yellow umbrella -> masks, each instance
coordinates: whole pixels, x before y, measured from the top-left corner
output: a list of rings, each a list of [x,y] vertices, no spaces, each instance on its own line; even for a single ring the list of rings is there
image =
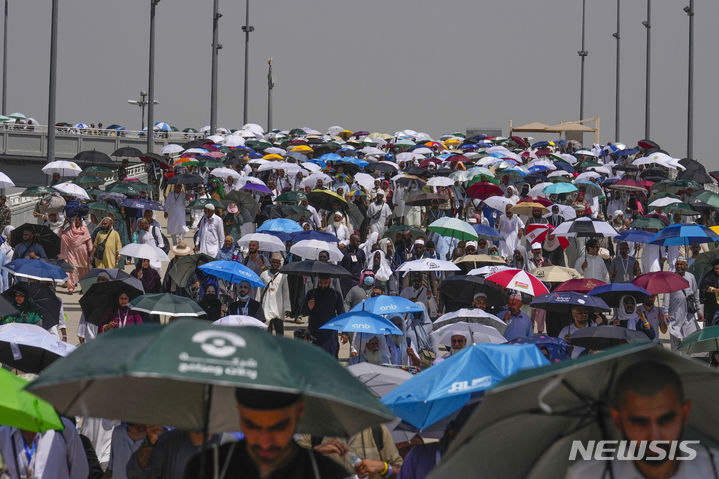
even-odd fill
[[[532,215],[533,209],[537,208],[540,209],[542,214],[546,214],[550,211],[546,207],[539,203],[531,202],[523,202],[511,207],[511,211],[516,214],[529,216]]]
[[[291,151],[299,152],[304,153],[308,153],[313,152],[312,148],[306,145],[299,145],[291,149]]]
[[[352,136],[353,132],[348,130],[344,130],[340,132],[336,135],[345,140],[346,140]]]
[[[710,227],[711,230],[718,234],[719,234],[719,226],[714,226]]]
[[[265,160],[278,161],[282,161],[283,159],[284,158],[280,155],[276,154],[268,154],[262,157],[264,158],[261,158]]]
[[[443,142],[446,144],[460,144],[461,142],[461,140],[454,138],[450,138],[446,140]]]

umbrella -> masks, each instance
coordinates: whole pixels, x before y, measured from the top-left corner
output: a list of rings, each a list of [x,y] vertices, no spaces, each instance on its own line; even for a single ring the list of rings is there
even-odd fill
[[[122,147],[115,150],[110,156],[123,157],[136,157],[138,158],[144,155],[142,151],[136,148],[132,147]]]
[[[548,194],[562,194],[576,192],[578,188],[572,184],[568,183],[554,183],[546,186],[542,191],[543,193]]]
[[[64,357],[74,350],[75,346],[61,341],[40,326],[21,323],[11,323],[0,326],[0,363],[27,373],[37,373],[59,358]]]
[[[221,209],[225,207],[222,203],[212,198],[199,198],[191,202],[188,206],[189,209],[204,209],[208,204],[212,204],[217,209]]]
[[[520,345],[478,344],[468,347],[407,380],[385,396],[382,401],[396,415],[416,427],[423,429],[463,407],[470,399],[473,393],[479,393],[488,389],[520,370],[549,364],[547,360],[534,345]],[[444,477],[463,477],[459,475]]]
[[[313,190],[307,196],[309,204],[318,209],[323,209],[329,211],[335,211],[339,209],[344,209],[345,211],[348,207],[347,203],[343,197],[332,191],[328,190]]]
[[[501,265],[492,265],[476,268],[469,270],[466,274],[469,276],[480,276],[485,277],[492,274],[509,269],[513,269],[506,265]]]
[[[485,293],[490,306],[500,307],[506,304],[507,297],[496,284],[478,276],[455,274],[441,282],[438,288],[440,293],[460,303],[470,305],[473,301],[474,295],[479,292]]]
[[[460,267],[464,271],[468,271],[470,269],[488,265],[493,266],[506,266],[505,260],[501,257],[497,255],[489,255],[483,254],[481,255],[466,255],[455,260],[454,263]]]
[[[555,236],[574,237],[613,237],[619,234],[609,223],[589,217],[581,217],[574,220],[561,223],[554,231]]]
[[[353,312],[368,312],[376,315],[391,316],[424,311],[423,307],[408,299],[399,296],[379,295],[363,301],[354,306],[350,311]]]
[[[477,344],[482,343],[503,344],[507,342],[506,338],[495,328],[478,323],[457,322],[440,327],[431,333],[436,343],[449,347],[451,346],[451,340],[452,336],[459,335],[467,336],[468,333],[470,339],[469,343]]]
[[[215,258],[205,254],[201,253],[178,257],[174,257],[172,267],[170,267],[168,273],[173,281],[180,287],[186,287],[190,277],[196,270],[200,262],[207,263],[215,261]]]
[[[365,311],[350,311],[350,312],[342,314],[331,319],[318,329],[331,330],[346,332],[356,332],[381,335],[403,335],[402,331],[390,321],[382,316]]]
[[[691,355],[719,351],[719,325],[715,326],[710,326],[700,329],[689,335],[682,341],[678,348],[683,353]]]
[[[446,197],[438,194],[432,193],[415,193],[408,198],[405,202],[405,204],[413,206],[430,206],[434,201],[441,202],[445,201]],[[453,185],[453,180],[450,180],[452,183]]]
[[[569,361],[564,361],[545,367],[517,373],[485,394],[483,401],[466,422],[429,478],[462,477],[469,471],[478,477],[565,477],[566,469],[572,463],[567,460],[574,439],[580,441],[611,439],[607,433],[613,427],[607,409],[612,403],[613,387],[619,374],[629,366],[644,361],[655,361],[666,365],[674,370],[682,380],[685,394],[693,403],[683,439],[707,439],[716,441],[717,425],[713,415],[708,412],[714,410],[717,393],[716,386],[719,373],[695,360],[683,357],[651,343],[627,345]],[[517,451],[522,451],[522,455],[506,455],[506,449],[510,443]]]
[[[485,239],[489,241],[501,240],[503,239],[497,230],[488,226],[480,224],[474,224],[472,225],[479,239]]]
[[[127,245],[126,245],[118,251],[118,254],[133,258],[138,258],[147,259],[151,261],[170,261],[167,255],[163,250],[158,247],[147,244],[132,243]]]
[[[65,182],[54,185],[53,188],[60,192],[65,196],[71,196],[82,199],[89,200],[90,198],[85,189],[78,185],[74,183]]]
[[[182,174],[176,175],[169,179],[168,182],[170,184],[197,185],[204,184],[203,178],[195,174],[184,173]]]
[[[719,194],[706,190],[704,190],[692,198],[696,202],[700,202],[713,207],[719,208]]]
[[[171,155],[179,153],[180,153],[185,150],[182,146],[175,144],[167,144],[161,148],[160,153],[164,155]]]
[[[237,171],[230,168],[221,167],[219,168],[215,168],[211,170],[210,175],[214,177],[218,177],[226,180],[230,176],[238,180],[242,176]]]
[[[622,191],[637,192],[646,193],[647,189],[639,181],[631,179],[621,179],[615,182],[608,186],[609,189],[621,190]]]
[[[296,203],[307,200],[307,196],[305,192],[299,191],[291,191],[280,194],[276,199],[275,197],[275,202],[280,203]]]
[[[656,217],[640,216],[633,220],[631,224],[630,223],[630,228],[637,229],[654,229],[661,230],[666,226],[664,222]]]
[[[511,207],[511,211],[515,214],[528,216],[532,216],[534,209],[539,209],[542,215],[549,213],[549,210],[543,205],[539,203],[535,202],[520,202]]]
[[[429,258],[423,258],[416,260],[408,261],[404,263],[397,268],[396,272],[403,272],[407,273],[412,272],[428,272],[451,271],[461,271],[461,269],[451,262],[447,261]]]
[[[46,253],[48,258],[56,258],[60,251],[60,239],[48,226],[28,223],[25,223],[12,231],[10,238],[10,245],[14,247],[21,243],[23,240],[23,232],[27,230],[31,231],[33,233],[35,242],[42,246]]]
[[[631,283],[646,290],[651,295],[655,295],[663,293],[669,293],[689,288],[689,282],[679,274],[667,271],[659,271],[643,274],[637,277]]]
[[[689,272],[693,274],[699,285],[706,273],[712,270],[714,261],[719,258],[719,248],[714,248],[704,253],[700,253],[689,268]]]
[[[344,257],[343,253],[337,246],[337,242],[329,242],[318,240],[301,240],[293,244],[289,252],[305,259],[318,260],[320,252],[325,251],[329,254],[329,261],[340,262]]]
[[[0,367],[0,389],[3,393],[0,397],[0,425],[14,427],[23,430],[37,432],[42,432],[50,430],[64,430],[64,425],[55,411],[52,405],[25,390],[28,381]]]
[[[655,235],[653,233],[641,230],[630,229],[621,233],[615,237],[616,243],[624,241],[639,243],[649,243]]]
[[[446,236],[462,240],[477,240],[478,238],[477,232],[474,229],[470,224],[457,218],[449,217],[444,216],[428,225],[428,230],[436,233],[442,236]]]
[[[482,324],[497,329],[500,333],[504,333],[507,327],[507,324],[494,315],[478,308],[462,308],[452,312],[444,314],[436,319],[433,325],[433,330],[436,330],[447,325],[461,322]]]
[[[706,226],[698,224],[675,224],[667,227],[656,233],[649,243],[665,246],[672,246],[687,245],[697,243],[713,243],[719,240],[719,235]]]
[[[580,328],[568,337],[568,342],[573,345],[594,351],[601,351],[624,344],[636,342],[646,342],[650,340],[647,335],[640,331],[631,330],[625,327],[606,325],[601,325],[596,327],[590,327]]]
[[[257,193],[272,194],[272,192],[267,186],[260,184],[252,182],[248,182],[240,189],[243,191],[247,191],[253,193]]]
[[[365,362],[361,362],[347,367],[347,370],[354,376],[379,399],[387,394],[405,381],[412,377],[411,373],[399,368],[383,366]]]
[[[577,306],[587,308],[598,311],[610,311],[609,307],[601,298],[580,293],[574,292],[557,292],[556,289],[554,293],[545,294],[535,297],[530,306],[536,308],[554,312],[569,313],[573,307]]]
[[[388,228],[385,232],[384,237],[390,238],[397,233],[406,231],[410,231],[410,235],[413,242],[418,238],[426,236],[425,231],[419,228],[414,226],[404,225],[393,225]]]
[[[0,316],[11,315],[18,313],[18,311],[15,307],[9,300],[9,299],[4,296],[0,296]]]
[[[536,242],[540,243],[544,242],[548,233],[554,233],[555,227],[547,223],[547,224],[532,223],[527,225],[525,233],[527,238],[527,241],[530,245]],[[569,241],[566,237],[561,236],[557,237],[562,249],[566,249],[569,245]]]
[[[524,337],[520,337],[507,342],[506,344],[533,344],[546,355],[548,353],[550,362],[556,362],[571,358],[570,357],[572,347],[563,339],[541,334]]]
[[[237,245],[240,247],[248,248],[251,241],[256,241],[259,245],[259,251],[278,252],[286,252],[286,245],[279,239],[272,235],[264,233],[253,233],[251,234],[247,234],[243,236],[237,241]]]
[[[25,196],[29,197],[34,196],[44,196],[50,194],[57,193],[52,187],[46,186],[34,186],[29,188],[28,188],[21,192],[19,196]]]
[[[500,187],[492,183],[488,182],[480,182],[470,185],[466,190],[467,195],[472,198],[485,200],[491,197],[496,196],[502,197],[504,193]]]
[[[306,231],[301,231],[290,235],[293,243],[296,243],[305,240],[317,240],[327,242],[339,243],[339,239],[334,235],[330,233],[320,231],[312,230],[308,230]]]
[[[688,203],[681,202],[679,203],[675,203],[668,206],[663,210],[668,214],[678,214],[686,216],[696,216],[700,215],[700,212],[696,210]]]
[[[145,293],[142,283],[136,278],[131,276],[127,277],[105,282],[92,284],[85,292],[79,301],[80,306],[87,322],[97,325],[101,325],[106,313],[117,305],[118,298],[121,294],[125,293],[131,300]]]
[[[582,275],[576,270],[572,268],[557,266],[544,266],[534,270],[532,274],[542,281],[551,283],[555,282],[560,283],[575,279],[582,278]]]
[[[48,330],[59,323],[60,310],[62,304],[60,300],[47,284],[24,282],[13,286],[1,294],[8,300],[13,301],[16,289],[20,287],[27,289],[27,294],[42,316],[42,328]]]
[[[344,277],[351,278],[353,275],[343,267],[335,264],[312,260],[305,260],[305,261],[286,263],[280,270],[280,272],[290,275],[311,276],[320,275],[339,278]]]
[[[45,370],[28,389],[53,403],[62,414],[121,419],[128,422],[165,424],[192,431],[208,430],[213,433],[240,430],[235,397],[236,388],[301,394],[305,399],[306,411],[296,431],[321,436],[349,436],[363,429],[389,420],[391,416],[372,394],[336,361],[319,348],[300,341],[276,337],[254,327],[234,329],[189,319],[180,319],[167,325],[147,324],[113,330],[84,345],[73,354]],[[211,402],[203,401],[203,397],[211,397]],[[112,361],[101,360],[108,357],[116,358]]]
[[[63,281],[67,278],[67,274],[61,267],[39,259],[16,259],[1,267],[14,276],[32,279],[40,281]]]
[[[646,290],[631,283],[613,283],[609,284],[598,286],[589,291],[589,296],[597,296],[604,300],[610,307],[618,307],[622,297],[626,295],[632,296],[638,304],[651,296]]]
[[[259,209],[259,205],[252,195],[252,194],[246,191],[234,190],[225,195],[222,202],[226,205],[233,201],[243,213],[244,216],[245,213],[253,220]]]
[[[4,173],[0,172],[0,188],[3,189],[9,188],[15,186],[14,182]]]
[[[577,279],[572,279],[561,284],[554,289],[555,292],[573,292],[586,294],[594,288],[598,286],[602,286],[608,283],[592,278],[579,278]]]
[[[301,221],[309,219],[311,217],[311,213],[305,208],[295,205],[266,205],[261,210],[258,217],[258,222],[262,222],[276,218],[288,218],[297,221]]]
[[[106,273],[110,280],[121,279],[130,277],[130,275],[122,270],[117,268],[109,268],[105,269],[101,268],[91,268],[83,278],[78,281],[83,291],[86,292],[91,286],[97,282],[98,276],[102,273]]]
[[[257,230],[257,232],[274,231],[286,233],[290,234],[299,232],[303,231],[302,226],[294,220],[283,218],[277,218],[263,222]]]
[[[158,203],[157,202],[145,199],[133,199],[129,198],[120,202],[120,206],[129,208],[133,208],[143,210],[165,211],[165,207]]]
[[[73,183],[80,186],[84,188],[92,188],[97,187],[105,182],[105,179],[97,176],[84,174],[78,177],[73,180]],[[91,193],[87,190],[84,190],[89,194]]]
[[[492,196],[484,199],[484,203],[488,206],[503,213],[506,211],[506,205],[514,205],[514,201],[509,198],[502,196]]]
[[[229,261],[217,260],[199,266],[200,271],[232,283],[240,283],[246,281],[253,286],[264,287],[264,283],[256,273],[246,266],[236,261]]]
[[[54,173],[58,173],[62,176],[70,176],[74,177],[78,176],[83,170],[73,161],[57,160],[49,163],[42,168],[43,172],[48,175],[53,175]]]
[[[489,276],[485,279],[496,283],[503,287],[533,296],[537,296],[549,292],[542,282],[531,274],[525,271],[516,269],[509,269]]]
[[[138,184],[129,182],[120,181],[105,186],[105,192],[112,193],[117,193],[128,196],[132,196],[137,197],[141,195],[143,191]]]
[[[190,316],[194,317],[206,315],[205,311],[193,300],[190,298],[168,293],[153,293],[138,296],[130,301],[129,305],[131,309],[150,314],[177,316]]]
[[[236,327],[245,327],[243,326],[257,327],[263,329],[267,329],[267,324],[253,317],[244,315],[230,315],[221,318],[213,322],[212,324],[216,325]]]

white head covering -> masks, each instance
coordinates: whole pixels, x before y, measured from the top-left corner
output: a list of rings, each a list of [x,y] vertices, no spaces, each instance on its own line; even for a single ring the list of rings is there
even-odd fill
[[[392,274],[391,266],[385,257],[385,253],[380,249],[367,255],[367,260],[366,269],[372,269],[375,262],[373,262],[375,254],[380,254],[380,264],[379,268],[375,273],[375,278],[380,281],[384,282],[389,280]]]

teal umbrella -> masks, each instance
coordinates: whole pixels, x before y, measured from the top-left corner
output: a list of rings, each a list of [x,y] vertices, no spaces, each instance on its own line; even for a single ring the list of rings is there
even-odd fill
[[[195,317],[207,314],[195,301],[190,298],[168,293],[150,293],[134,298],[129,304],[131,309],[151,314],[177,316],[191,316]]]
[[[128,422],[169,425],[192,431],[201,431],[206,424],[210,432],[227,432],[240,430],[234,389],[274,391],[304,395],[306,402],[306,411],[297,431],[320,436],[348,437],[365,428],[388,421],[392,416],[377,398],[332,357],[319,348],[304,342],[270,335],[258,328],[216,326],[200,320],[180,319],[165,326],[151,323],[116,329],[102,335],[45,369],[28,389],[55,406],[61,414],[121,419]],[[203,396],[211,400],[203,418]]]
[[[691,334],[684,339],[679,346],[679,350],[687,354],[696,354],[719,351],[719,325],[715,326],[711,326],[700,329]]]

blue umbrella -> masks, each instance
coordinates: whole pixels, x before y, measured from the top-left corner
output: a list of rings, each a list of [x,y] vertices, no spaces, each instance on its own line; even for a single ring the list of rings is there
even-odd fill
[[[645,243],[649,243],[654,236],[654,233],[649,232],[641,230],[634,229],[630,229],[625,231],[620,234],[615,238],[617,242],[625,241],[632,242]]]
[[[544,193],[549,194],[556,194],[569,193],[577,191],[577,188],[573,185],[569,183],[554,183],[554,184],[546,186],[543,190]]]
[[[504,238],[497,232],[499,231],[486,225],[478,224],[472,225],[476,232],[479,238],[483,238],[489,240],[501,240]]]
[[[264,283],[257,274],[246,266],[236,261],[214,261],[202,265],[198,268],[205,273],[233,283],[239,283],[245,281],[249,282],[252,286],[265,287]]]
[[[42,281],[53,280],[63,280],[67,277],[67,273],[60,267],[39,259],[16,259],[2,267],[15,276],[28,278]]]
[[[572,350],[572,346],[568,342],[561,338],[557,338],[542,334],[532,335],[534,336],[519,337],[506,343],[509,344],[534,344],[537,348],[544,349],[549,355],[550,362],[558,362],[562,360],[569,359]]]
[[[319,329],[347,332],[355,332],[385,335],[401,335],[404,333],[390,321],[382,316],[364,311],[351,311],[333,318],[326,323]]]
[[[277,231],[264,231],[264,233],[274,236],[278,238],[283,242],[285,243],[289,241],[292,241],[292,238],[290,234],[285,233]]]
[[[539,148],[549,146],[549,142],[545,140],[543,140],[541,141],[536,142],[530,146],[533,148]]]
[[[296,243],[303,240],[310,240],[312,239],[330,242],[339,242],[338,238],[330,233],[320,231],[312,230],[302,231],[295,233],[291,234],[292,241]]]
[[[462,408],[474,394],[483,392],[520,370],[543,366],[550,363],[535,345],[503,345],[482,343],[471,346],[410,378],[386,395],[381,401],[396,415],[419,429],[423,429]]]
[[[641,302],[645,299],[651,296],[649,292],[642,288],[631,283],[613,283],[599,286],[598,286],[589,291],[589,296],[596,296],[602,299],[610,306],[615,307],[619,305],[619,302],[624,295],[628,295],[634,297],[637,302]]]
[[[346,159],[342,156],[336,153],[327,153],[322,155],[317,159],[320,161],[325,163],[328,162],[345,161]]]
[[[143,199],[133,199],[129,198],[123,200],[119,205],[123,207],[139,209],[144,210],[148,210],[165,211],[165,207],[158,203],[154,201]]]
[[[534,308],[544,309],[548,311],[563,312],[569,312],[573,307],[577,306],[589,308],[597,310],[609,311],[610,307],[599,297],[573,292],[555,292],[553,293],[546,293],[535,297],[530,306]]]
[[[293,220],[285,218],[276,218],[264,222],[257,230],[257,232],[266,232],[275,231],[290,234],[299,232],[304,230],[299,223]]]
[[[349,163],[355,165],[360,168],[364,168],[369,165],[368,161],[350,157],[343,157],[342,160],[338,160],[338,162]]]
[[[401,314],[413,312],[423,312],[424,310],[421,306],[405,298],[397,296],[379,295],[368,299],[358,304],[349,311],[353,312],[364,311],[379,315],[388,315]]]
[[[165,122],[156,122],[153,129],[156,131],[163,131],[168,132],[172,130],[171,126]]]
[[[719,235],[704,225],[692,224],[675,224],[667,227],[658,232],[648,243],[653,244],[667,246],[673,246],[686,245],[698,243],[710,243],[719,241]]]

